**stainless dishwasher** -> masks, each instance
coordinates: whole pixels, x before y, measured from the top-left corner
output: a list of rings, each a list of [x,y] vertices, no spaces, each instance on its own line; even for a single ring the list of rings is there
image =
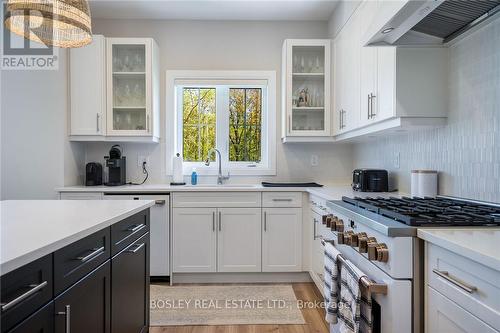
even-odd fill
[[[170,274],[169,267],[169,241],[170,237],[169,232],[170,229],[169,224],[169,201],[170,195],[161,193],[159,194],[133,193],[105,193],[103,198],[107,200],[155,200],[156,204],[150,208],[150,274],[152,278],[167,278]]]

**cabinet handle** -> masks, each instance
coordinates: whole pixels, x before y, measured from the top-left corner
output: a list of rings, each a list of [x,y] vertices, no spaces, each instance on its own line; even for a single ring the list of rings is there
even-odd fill
[[[293,200],[290,198],[275,198],[273,199],[272,200],[272,201],[277,202],[290,202]]]
[[[291,117],[289,114],[288,119],[288,132],[290,135],[291,131]]]
[[[167,202],[165,200],[155,200],[155,205],[163,205]]]
[[[215,212],[213,212],[212,227],[214,233],[215,231]]]
[[[65,317],[65,333],[70,333],[71,325],[70,326],[71,321],[70,320],[71,310],[70,305],[65,305],[65,311],[63,312],[57,312],[56,315],[64,315]]]
[[[264,231],[267,232],[267,212],[264,211]]]
[[[80,256],[75,259],[78,260],[82,262],[85,262],[103,253],[105,249],[104,247],[99,247],[101,248],[94,248],[92,252],[85,256]]]
[[[313,220],[313,240],[316,240],[317,238],[316,232],[317,230],[316,223],[317,225],[318,219],[317,221],[314,217]]]
[[[375,96],[372,92],[370,95],[370,118],[374,118],[376,115],[377,114],[373,112],[373,101],[375,97],[376,99],[376,94]]]
[[[150,128],[150,123],[149,125],[150,119],[149,114],[146,114],[146,129],[149,134]]]
[[[141,248],[145,246],[145,243],[140,243],[142,244],[136,244],[134,249],[130,249],[126,251],[129,253],[134,253],[138,252]]]
[[[446,271],[441,271],[437,269],[433,269],[433,273],[444,279],[449,282],[465,291],[470,294],[471,294],[476,291],[477,291],[477,287],[473,286],[470,285],[450,276],[448,272]]]
[[[146,227],[146,225],[144,224],[138,224],[140,225],[136,225],[131,227],[126,230],[127,231],[134,233]]]
[[[339,129],[342,129],[342,109],[339,109]]]
[[[219,231],[221,231],[221,213],[219,210],[218,215],[218,219]]]
[[[96,115],[96,129],[98,134],[100,132],[100,128],[99,124],[100,116],[98,112]]]
[[[371,94],[368,94],[367,97],[367,119],[371,119],[371,112],[370,108],[371,104]]]
[[[1,303],[1,312],[6,311],[11,308],[23,301],[34,294],[46,287],[48,283],[47,281],[43,281],[43,282],[37,285],[32,284],[30,285],[31,289],[21,295],[6,303]]]

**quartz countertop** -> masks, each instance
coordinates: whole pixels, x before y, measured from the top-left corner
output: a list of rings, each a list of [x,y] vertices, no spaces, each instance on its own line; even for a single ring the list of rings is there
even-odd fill
[[[0,202],[0,212],[1,216],[0,225],[1,252],[0,257],[0,271],[2,275],[53,252],[61,248],[154,205],[154,200],[116,200],[110,201],[92,200],[9,200]]]
[[[350,185],[340,184],[325,185],[324,187],[264,187],[259,184],[235,184],[215,185],[207,184],[176,186],[172,186],[168,184],[150,184],[146,185],[135,185],[111,186],[70,186],[57,188],[56,191],[65,193],[78,192],[127,193],[148,193],[171,192],[181,192],[204,191],[209,192],[213,191],[238,192],[246,191],[263,192],[307,192],[327,200],[339,200],[344,196],[348,196],[352,197],[356,196],[361,197],[371,196],[376,197],[380,196],[385,197],[394,196],[398,197],[405,194],[398,192],[361,192],[353,191]]]
[[[500,237],[500,227],[463,227],[459,228],[447,227],[445,228],[419,228],[417,233],[419,238],[477,262],[500,272],[500,253],[499,249]]]

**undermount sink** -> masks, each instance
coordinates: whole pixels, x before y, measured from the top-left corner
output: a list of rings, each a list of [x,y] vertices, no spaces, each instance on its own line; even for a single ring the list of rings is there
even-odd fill
[[[216,184],[202,184],[192,185],[188,184],[187,186],[189,187],[208,188],[253,188],[258,186],[259,185],[251,184],[224,184],[220,185]]]

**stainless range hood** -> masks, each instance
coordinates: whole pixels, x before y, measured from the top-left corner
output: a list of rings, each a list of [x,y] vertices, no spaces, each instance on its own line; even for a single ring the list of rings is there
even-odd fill
[[[374,35],[368,36],[366,45],[438,45],[447,44],[469,30],[485,24],[500,12],[500,0],[437,0],[431,1],[412,0],[404,2],[394,2],[388,5],[394,11],[394,15],[390,14],[390,19],[385,22],[376,20],[369,31],[377,31]]]

